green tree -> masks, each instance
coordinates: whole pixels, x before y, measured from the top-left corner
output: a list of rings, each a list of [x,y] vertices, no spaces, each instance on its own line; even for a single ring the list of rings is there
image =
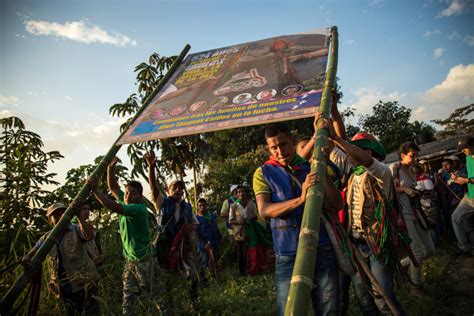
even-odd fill
[[[399,105],[398,101],[391,101],[385,102],[379,101],[373,108],[373,115],[359,116],[359,124],[363,130],[373,134],[377,137],[384,146],[386,151],[389,152],[396,150],[400,144],[406,141],[412,140],[414,135],[426,133],[434,136],[435,129],[425,123],[417,121],[410,123],[411,109],[409,109],[404,106]]]
[[[0,154],[0,160],[2,171],[0,190],[0,229],[6,233],[4,241],[10,244],[15,236],[25,229],[30,231],[34,231],[43,228],[46,224],[44,206],[49,204],[51,197],[51,193],[43,188],[48,185],[59,185],[54,179],[55,173],[48,173],[48,165],[64,157],[57,151],[44,152],[44,145],[39,135],[26,129],[24,123],[16,116],[1,118],[0,123],[3,129],[0,138],[1,147]]]
[[[349,122],[350,118],[355,116],[355,108],[351,107],[348,107],[340,113],[343,121],[346,133],[346,137],[347,139],[351,139],[356,133],[360,131],[360,129],[358,126],[352,125]]]
[[[470,114],[474,112],[474,103],[466,106],[459,108],[452,112],[448,118],[444,119],[436,119],[431,121],[441,126],[445,129],[441,131],[436,135],[442,138],[446,138],[451,136],[468,133],[474,133],[474,119]]]

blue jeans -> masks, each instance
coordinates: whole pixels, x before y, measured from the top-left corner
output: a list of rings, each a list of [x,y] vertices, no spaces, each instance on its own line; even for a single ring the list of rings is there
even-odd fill
[[[312,304],[317,315],[337,315],[338,309],[339,292],[338,275],[338,265],[336,256],[330,244],[319,245],[317,251],[317,261],[313,281],[315,287],[311,292]],[[290,286],[290,281],[292,276],[295,260],[295,256],[279,256],[277,255],[275,259],[275,274],[277,302],[277,315],[283,315],[284,313]]]
[[[394,293],[393,288],[392,271],[385,265],[379,261],[374,259],[372,255],[369,247],[366,242],[356,242],[355,244],[366,259],[366,261],[372,273],[383,289],[385,293],[392,301],[399,310],[401,315],[406,315],[401,305],[397,300]],[[366,284],[359,273],[356,273],[352,278],[353,285],[357,302],[363,315],[369,315],[390,314],[390,311],[384,301],[378,293],[375,293],[375,298],[368,290]]]

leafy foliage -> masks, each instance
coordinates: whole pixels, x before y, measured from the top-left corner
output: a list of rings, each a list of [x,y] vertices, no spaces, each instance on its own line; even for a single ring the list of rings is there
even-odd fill
[[[359,123],[363,130],[373,134],[377,137],[384,146],[387,152],[395,151],[401,143],[411,140],[417,134],[427,133],[433,135],[435,131],[434,128],[422,122],[416,121],[414,123],[410,123],[411,109],[399,105],[397,101],[384,102],[380,101],[373,107],[373,115],[360,116]]]
[[[2,174],[0,190],[1,199],[0,220],[0,229],[15,234],[20,229],[36,229],[46,224],[43,215],[43,206],[50,203],[50,192],[44,189],[45,186],[59,184],[53,179],[56,173],[48,173],[48,165],[64,157],[57,151],[43,152],[44,146],[40,136],[34,132],[26,130],[24,123],[18,117],[7,117],[0,120],[3,131],[0,137],[0,141],[2,148],[0,152],[0,162],[2,166]],[[11,241],[12,235],[6,238]]]
[[[360,131],[360,127],[352,125],[349,122],[350,118],[355,116],[355,109],[352,107],[348,107],[340,113],[342,119],[345,127],[346,135],[347,139],[351,139],[356,133]]]
[[[438,133],[439,137],[444,138],[451,136],[468,133],[470,134],[474,133],[474,117],[470,114],[474,112],[474,104],[472,104],[456,109],[448,118],[444,119],[436,119],[431,121],[442,126],[444,130]]]

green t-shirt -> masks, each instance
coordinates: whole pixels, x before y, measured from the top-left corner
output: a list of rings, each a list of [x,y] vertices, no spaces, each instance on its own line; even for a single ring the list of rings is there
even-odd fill
[[[143,204],[130,204],[126,205],[124,201],[124,193],[120,190],[118,202],[122,205],[124,211],[124,215],[119,215],[119,223],[120,231],[123,247],[123,255],[128,260],[140,260],[144,258],[150,249],[150,238],[148,220],[148,212],[146,206]]]
[[[474,157],[471,155],[466,157],[466,165],[468,177],[468,179],[474,178]],[[474,198],[474,184],[469,182],[468,185],[468,197],[470,198]]]

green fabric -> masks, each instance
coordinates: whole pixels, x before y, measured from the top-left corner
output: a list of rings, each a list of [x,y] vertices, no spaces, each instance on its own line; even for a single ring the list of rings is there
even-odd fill
[[[120,232],[123,248],[123,255],[128,260],[141,260],[146,256],[150,248],[150,239],[148,219],[148,212],[146,206],[143,204],[125,204],[124,199],[124,193],[120,190],[118,201],[122,206],[124,211],[124,215],[119,215],[119,224]]]
[[[297,154],[295,154],[294,158],[290,164],[290,166],[296,166],[301,165],[307,162],[308,161]]]
[[[386,153],[384,148],[381,143],[377,141],[365,139],[359,139],[361,140],[351,141],[350,143],[361,148],[365,149],[369,149],[375,153],[382,158],[382,160],[386,158]]]
[[[472,155],[466,157],[466,165],[468,177],[468,179],[470,179],[474,178],[474,158]],[[468,183],[468,197],[470,198],[474,198],[474,184],[472,183]]]
[[[245,231],[245,235],[247,239],[247,248],[254,248],[260,245],[264,245],[270,248],[273,248],[273,243],[271,233],[269,233],[261,223],[260,224],[256,218],[251,220],[246,220],[244,227]]]
[[[204,218],[209,222],[211,221],[211,215],[209,211],[206,211],[204,215],[201,216]]]
[[[362,175],[365,171],[366,173],[366,170],[364,166],[360,165],[359,166],[353,167],[353,171],[355,175]]]

